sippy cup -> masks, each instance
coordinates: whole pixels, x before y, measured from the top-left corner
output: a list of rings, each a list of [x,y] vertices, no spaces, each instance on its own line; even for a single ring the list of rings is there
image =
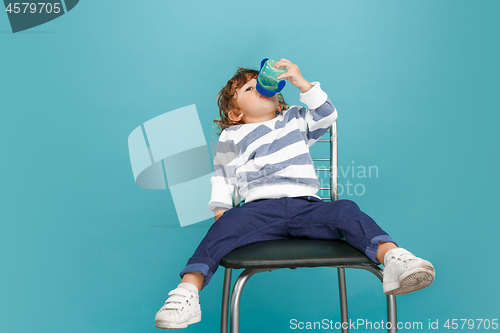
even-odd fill
[[[279,60],[270,59],[266,58],[262,60],[259,74],[257,78],[257,83],[256,88],[258,92],[262,95],[267,97],[271,97],[282,90],[286,83],[284,80],[277,81],[278,76],[288,71],[287,70],[286,67],[281,67],[277,68],[274,66]]]

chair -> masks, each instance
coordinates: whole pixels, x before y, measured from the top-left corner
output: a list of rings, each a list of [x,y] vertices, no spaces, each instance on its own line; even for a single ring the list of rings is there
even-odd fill
[[[351,246],[344,240],[285,239],[268,241],[250,244],[236,249],[225,256],[219,264],[225,268],[222,303],[221,324],[221,333],[227,333],[229,304],[230,306],[230,333],[239,333],[240,300],[243,288],[250,277],[257,273],[285,268],[293,269],[303,267],[337,267],[338,272],[342,333],[348,332],[349,327],[345,273],[345,268],[363,269],[375,274],[382,282],[383,278],[383,270],[363,253]],[[313,161],[330,161],[330,169],[314,169],[331,171],[330,188],[320,188],[320,190],[329,190],[331,198],[321,198],[325,200],[338,200],[337,187],[337,123],[335,122],[329,130],[330,135],[328,140],[318,140],[318,142],[330,142],[330,159],[313,158]],[[396,299],[395,295],[387,295],[387,322],[388,332],[397,332],[397,320]],[[232,269],[244,269],[234,284],[230,305],[229,303]]]

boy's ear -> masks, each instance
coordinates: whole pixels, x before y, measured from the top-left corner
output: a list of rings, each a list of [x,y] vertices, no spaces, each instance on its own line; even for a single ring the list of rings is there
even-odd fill
[[[228,116],[230,120],[234,122],[238,122],[242,119],[243,115],[243,113],[236,113],[236,112],[232,110],[228,112]]]

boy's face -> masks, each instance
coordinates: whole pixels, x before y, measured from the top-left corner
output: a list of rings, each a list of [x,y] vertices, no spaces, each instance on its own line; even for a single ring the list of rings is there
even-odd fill
[[[241,119],[244,124],[266,121],[275,118],[279,105],[279,100],[277,95],[270,97],[265,97],[256,91],[256,79],[251,79],[237,91],[237,95],[236,99],[239,110],[243,115]]]

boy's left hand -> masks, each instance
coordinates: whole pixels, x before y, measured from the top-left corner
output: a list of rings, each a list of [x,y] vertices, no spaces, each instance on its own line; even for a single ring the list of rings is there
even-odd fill
[[[305,79],[300,72],[299,67],[286,59],[282,59],[276,63],[274,67],[281,67],[283,66],[287,68],[288,72],[282,74],[278,77],[278,81],[283,79],[287,80],[296,87],[299,88],[302,93],[304,93],[313,87],[313,85]]]

